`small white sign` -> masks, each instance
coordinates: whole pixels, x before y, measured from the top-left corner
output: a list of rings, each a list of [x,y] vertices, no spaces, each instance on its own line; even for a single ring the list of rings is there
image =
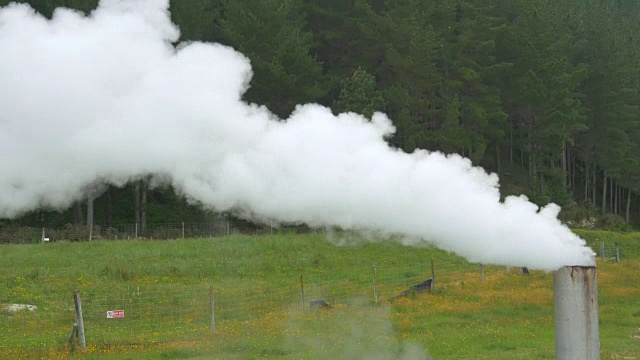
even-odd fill
[[[124,310],[110,310],[112,311],[107,311],[107,317],[108,319],[117,318],[124,318]]]
[[[45,242],[49,242],[49,238],[45,238],[47,237],[43,238],[44,243]]]

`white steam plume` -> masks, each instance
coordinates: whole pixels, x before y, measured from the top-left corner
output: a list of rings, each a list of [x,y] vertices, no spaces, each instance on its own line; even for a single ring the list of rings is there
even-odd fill
[[[540,209],[523,197],[509,197],[501,204],[497,178],[459,156],[423,151],[408,154],[388,146],[384,138],[395,131],[387,116],[377,112],[370,121],[353,113],[334,116],[329,109],[315,104],[300,105],[288,119],[281,121],[265,108],[241,101],[253,73],[248,60],[235,50],[218,44],[190,43],[175,48],[170,44],[178,39],[179,31],[170,21],[167,0],[102,0],[98,8],[88,16],[66,9],[56,9],[52,21],[44,18],[25,5],[12,4],[0,10],[0,217],[13,217],[41,206],[64,208],[79,200],[91,185],[100,182],[119,184],[147,174],[161,174],[190,199],[217,210],[242,209],[260,218],[283,222],[303,222],[312,226],[333,225],[353,229],[365,229],[420,239],[478,262],[553,270],[566,265],[593,265],[592,252],[583,241],[557,220],[559,208],[552,204]]]

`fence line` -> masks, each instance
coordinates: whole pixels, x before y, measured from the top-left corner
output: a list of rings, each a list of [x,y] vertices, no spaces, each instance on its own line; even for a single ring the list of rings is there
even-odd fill
[[[107,226],[91,226],[68,224],[62,227],[55,228],[43,227],[7,226],[0,227],[0,244],[18,244],[37,243],[45,241],[52,242],[64,240],[69,241],[110,240],[129,240],[133,239],[156,240],[162,240],[184,238],[200,238],[221,237],[233,235],[262,235],[282,231],[301,233],[325,233],[327,229],[316,229],[305,226],[285,226],[277,227],[255,224],[239,220],[229,219],[221,217],[210,222],[202,223],[191,223],[185,222],[148,224],[143,227],[138,224],[122,224]],[[623,250],[615,243],[600,241],[596,241],[589,244],[596,254],[606,262],[617,261],[625,257]]]
[[[222,282],[207,285],[156,284],[130,285],[105,295],[104,291],[88,290],[81,292],[84,331],[89,351],[118,346],[150,346],[156,344],[198,339],[211,335],[214,325],[219,328],[257,319],[266,315],[284,312],[316,311],[325,306],[355,306],[383,304],[410,288],[432,277],[430,262],[404,264],[392,258],[367,266],[363,264],[346,275],[332,277],[330,272],[307,271],[303,273],[304,281],[304,295],[302,299],[298,276],[292,274],[290,281],[286,284],[273,284],[263,281],[250,286],[246,284],[238,286]],[[34,348],[59,348],[65,345],[75,321],[72,293],[59,292],[46,295],[39,302],[43,307],[34,311],[25,311],[9,313],[0,308],[0,355],[31,355]],[[458,283],[460,272],[478,272],[477,282],[481,283],[483,279],[481,275],[501,268],[474,264],[440,263],[436,261],[434,270],[439,290]],[[123,310],[122,318],[108,318],[107,311]],[[0,293],[0,304],[7,303],[10,299]],[[211,295],[211,285],[215,288],[215,301]],[[375,288],[371,286],[374,279],[373,266],[375,266]],[[215,305],[215,324],[212,311]],[[304,311],[300,305],[301,301],[304,305]]]
[[[430,259],[408,264],[397,257],[383,256],[355,260],[358,270],[347,274],[334,274],[328,269],[310,269],[302,272],[304,283],[304,298],[301,298],[300,284],[297,275],[292,275],[289,284],[271,283],[265,279],[248,284],[233,284],[222,282],[198,286],[175,284],[147,284],[139,285],[127,284],[125,288],[113,290],[109,295],[97,295],[91,290],[80,292],[87,347],[138,344],[151,344],[201,338],[210,334],[213,326],[210,286],[215,286],[215,324],[219,327],[232,322],[251,320],[277,311],[301,311],[300,301],[307,311],[314,310],[312,304],[317,304],[358,306],[362,304],[385,303],[408,289],[429,279],[437,278],[439,292],[457,282],[461,272],[476,272],[478,284],[483,282],[485,274],[498,268],[464,263],[442,263],[436,259],[433,273]],[[33,312],[27,311],[9,313],[0,308],[0,354],[11,349],[27,349],[35,346],[54,347],[64,343],[75,320],[73,299],[70,292],[44,293],[37,303],[45,305]],[[621,248],[615,244],[600,242],[592,247],[599,250],[599,255],[608,261],[614,253],[624,254]],[[124,318],[107,318],[107,311],[124,310]],[[0,305],[12,302],[9,294],[0,291]]]
[[[183,286],[179,288],[168,288],[163,284],[147,284],[113,291],[108,295],[94,295],[95,290],[80,291],[83,323],[88,349],[107,346],[163,343],[188,339],[197,339],[210,335],[212,323],[210,286]],[[59,347],[69,340],[69,331],[75,323],[73,298],[70,293],[55,293],[38,301],[45,306],[33,312],[3,313],[0,309],[0,354],[13,348],[26,349],[34,346],[49,347]],[[215,326],[224,326],[230,322],[253,320],[267,314],[282,311],[300,311],[300,289],[297,277],[292,277],[290,284],[286,286],[265,282],[252,286],[235,286],[221,283],[215,284]],[[373,277],[370,265],[346,277],[331,279],[330,275],[311,272],[304,272],[305,311],[313,310],[312,302],[323,302],[330,306],[342,304],[354,307],[364,303],[375,304],[371,282]],[[377,266],[377,295],[381,304],[413,285],[425,280],[430,270],[423,266],[388,266],[381,261]],[[124,310],[124,318],[107,318],[107,311]],[[0,292],[0,304],[9,302]],[[457,267],[450,267],[449,270],[462,270]]]
[[[617,242],[611,243],[612,242],[599,241],[591,244],[591,248],[596,252],[597,256],[605,262],[620,262],[621,258],[625,256],[622,249]]]
[[[317,231],[304,226],[285,226],[278,228],[265,225],[258,225],[238,220],[220,218],[210,222],[202,223],[164,223],[148,224],[143,227],[138,224],[122,224],[107,226],[94,225],[90,226],[70,224],[58,228],[42,227],[16,226],[12,225],[0,227],[0,243],[35,243],[47,241],[51,242],[63,240],[72,241],[105,240],[125,240],[136,239],[161,240],[183,238],[200,238],[228,236],[234,234],[246,234],[255,235],[268,234],[281,229],[302,233]]]

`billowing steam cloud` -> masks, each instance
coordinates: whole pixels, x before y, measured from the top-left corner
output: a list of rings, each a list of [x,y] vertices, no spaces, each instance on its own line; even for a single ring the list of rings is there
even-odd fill
[[[252,77],[250,63],[242,54],[219,44],[193,43],[172,47],[180,32],[170,21],[167,0],[102,0],[98,9],[88,16],[66,9],[58,9],[50,21],[35,13],[29,6],[12,4],[0,10],[0,217],[12,217],[41,206],[64,208],[83,197],[94,183],[120,184],[147,174],[161,174],[190,199],[217,210],[241,209],[263,220],[363,229],[421,239],[477,262],[529,267],[551,271],[565,265],[592,265],[592,252],[583,241],[557,220],[559,208],[553,204],[540,209],[522,197],[509,197],[501,204],[497,178],[461,157],[425,151],[408,154],[388,146],[384,138],[395,130],[387,116],[377,112],[370,121],[354,113],[333,116],[329,109],[313,104],[301,105],[283,122],[265,108],[240,100]]]

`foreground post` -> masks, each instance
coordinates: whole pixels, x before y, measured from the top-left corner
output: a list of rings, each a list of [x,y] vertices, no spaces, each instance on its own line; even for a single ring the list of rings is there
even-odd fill
[[[595,266],[588,267],[584,266],[568,266],[560,269],[554,273],[554,294],[555,316],[556,346],[556,360],[600,360],[597,288],[597,272]]]
[[[304,286],[303,276],[301,273],[300,278],[301,296],[301,300],[302,310],[303,312],[305,307],[305,303]]]
[[[215,328],[215,317],[214,296],[214,289],[213,285],[211,285],[209,290],[210,310],[210,328],[212,333],[214,332]]]
[[[374,301],[377,305],[378,301],[376,285],[377,276],[376,265],[373,265],[372,269],[373,273],[373,289]]]
[[[74,298],[75,316],[75,323],[74,325],[76,329],[78,338],[83,351],[86,351],[86,346],[84,328],[81,303],[79,292],[76,290],[73,294]]]
[[[431,260],[431,270],[432,280],[430,288],[431,294],[434,294],[435,292],[435,279],[434,262],[432,258]]]

